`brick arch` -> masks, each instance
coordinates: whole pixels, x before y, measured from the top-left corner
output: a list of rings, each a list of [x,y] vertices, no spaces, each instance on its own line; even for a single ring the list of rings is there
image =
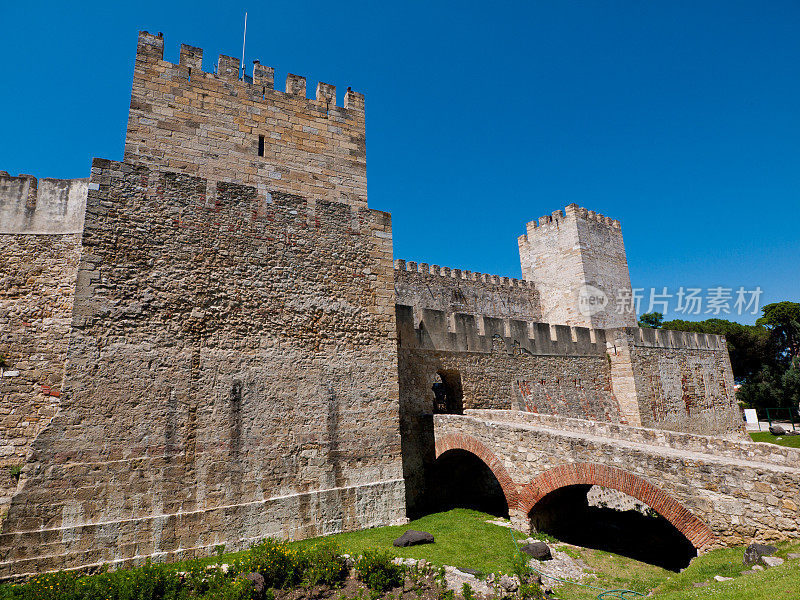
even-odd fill
[[[498,481],[503,491],[509,510],[513,510],[518,505],[518,494],[516,485],[502,464],[488,447],[473,437],[465,434],[448,434],[436,440],[435,446],[437,459],[448,450],[463,450],[471,453],[476,456],[488,466]]]
[[[669,495],[640,477],[618,468],[592,463],[571,463],[552,468],[542,473],[520,489],[518,507],[526,515],[549,493],[566,486],[580,484],[596,485],[617,490],[629,495],[648,505],[671,523],[698,549],[708,545],[716,538],[709,526]]]

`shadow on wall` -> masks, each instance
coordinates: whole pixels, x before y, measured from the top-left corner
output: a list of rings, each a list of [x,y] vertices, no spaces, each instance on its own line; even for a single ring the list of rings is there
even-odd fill
[[[592,485],[573,485],[561,488],[547,495],[533,507],[529,516],[533,530],[550,535],[564,542],[579,546],[611,552],[677,572],[688,565],[697,552],[692,543],[666,519],[651,509],[644,511],[634,509],[618,510],[604,506],[590,506],[586,496]]]
[[[461,378],[459,371],[455,370],[439,370],[436,375],[441,379],[433,384],[432,389],[434,396],[434,413],[439,414],[463,414],[463,392]]]
[[[480,459],[472,453],[458,449],[445,451],[430,468],[428,474],[426,507],[432,512],[446,511],[455,508],[468,508],[507,518],[509,514],[509,508],[501,485],[489,467]]]

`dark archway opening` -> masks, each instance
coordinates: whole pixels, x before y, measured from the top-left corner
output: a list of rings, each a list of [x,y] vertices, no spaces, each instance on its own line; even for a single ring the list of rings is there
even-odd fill
[[[434,408],[433,412],[436,414],[463,414],[463,393],[460,373],[456,370],[441,370],[437,372],[439,380],[434,383],[432,387],[434,394]]]
[[[508,518],[509,510],[505,495],[499,482],[492,471],[480,458],[465,450],[453,449],[442,454],[432,466],[428,474],[429,509],[433,512],[445,511],[454,508],[468,508],[488,513],[496,516]]]
[[[586,497],[593,485],[571,485],[551,492],[535,505],[529,515],[533,530],[551,535],[560,540],[571,544],[610,552],[675,571],[685,568],[698,553],[689,540],[666,519],[631,497],[612,490],[618,506],[612,508],[602,501],[590,503]]]

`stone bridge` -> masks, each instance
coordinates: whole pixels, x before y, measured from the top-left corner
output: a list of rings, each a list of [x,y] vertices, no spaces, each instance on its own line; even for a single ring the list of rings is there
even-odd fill
[[[618,490],[643,502],[669,521],[698,550],[748,543],[778,541],[800,535],[800,450],[742,440],[721,438],[507,410],[466,410],[464,415],[435,415],[434,426],[437,464],[456,453],[468,452],[487,465],[501,487],[512,521],[520,528],[536,527],[538,513],[548,504],[547,499],[567,488],[587,490],[591,484]]]

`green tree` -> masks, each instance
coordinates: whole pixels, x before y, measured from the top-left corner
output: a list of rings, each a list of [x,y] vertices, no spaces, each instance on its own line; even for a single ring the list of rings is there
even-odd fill
[[[789,363],[788,367],[781,364],[765,365],[762,370],[751,377],[742,385],[737,394],[737,400],[755,408],[788,408],[797,411],[800,400],[800,359],[796,358]]]
[[[659,312],[653,312],[651,313],[645,313],[641,315],[638,321],[639,328],[640,327],[657,329],[662,327],[663,323],[663,314]]]
[[[786,301],[765,305],[762,309],[763,316],[757,320],[756,324],[766,327],[770,333],[772,340],[777,352],[777,358],[790,362],[792,358],[800,357],[800,303]]]

